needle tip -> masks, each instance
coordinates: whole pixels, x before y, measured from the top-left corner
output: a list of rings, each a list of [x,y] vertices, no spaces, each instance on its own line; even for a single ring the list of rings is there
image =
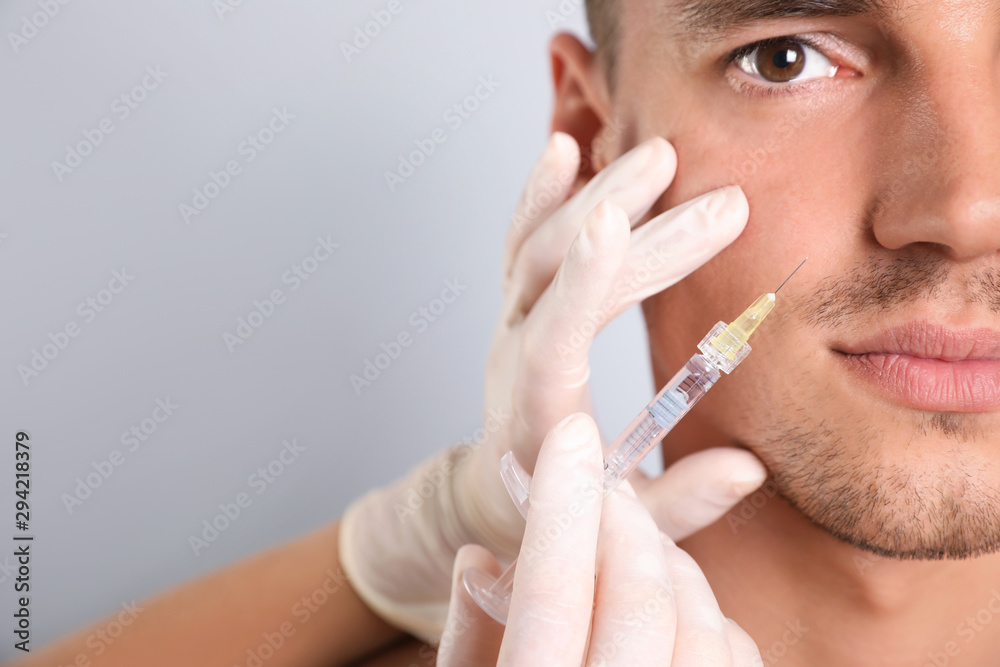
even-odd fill
[[[797,272],[808,260],[810,258],[807,256],[785,280],[774,292],[775,295]]]

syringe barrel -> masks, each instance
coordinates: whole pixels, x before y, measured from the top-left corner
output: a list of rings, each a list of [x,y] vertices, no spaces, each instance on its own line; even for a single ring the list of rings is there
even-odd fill
[[[720,378],[720,370],[702,354],[695,354],[671,379],[654,399],[605,451],[605,491],[609,492],[636,467],[639,463],[687,413],[715,383]]]

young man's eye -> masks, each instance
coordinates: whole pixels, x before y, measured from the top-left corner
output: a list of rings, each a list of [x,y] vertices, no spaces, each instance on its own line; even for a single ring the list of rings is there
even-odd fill
[[[784,37],[750,44],[737,50],[733,55],[732,63],[739,69],[753,78],[772,84],[797,83],[820,78],[829,78],[836,75],[838,67],[819,51],[801,39]]]

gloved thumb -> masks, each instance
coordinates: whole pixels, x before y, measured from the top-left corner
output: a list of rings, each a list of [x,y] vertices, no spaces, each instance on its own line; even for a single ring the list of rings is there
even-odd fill
[[[767,470],[761,461],[749,451],[736,448],[713,448],[689,455],[672,464],[661,476],[651,479],[637,471],[628,477],[637,495],[647,507],[660,529],[675,541],[679,541],[716,521],[738,503],[761,486],[767,478]]]
[[[480,609],[468,593],[462,581],[462,573],[469,568],[477,568],[498,577],[502,569],[497,560],[486,548],[476,545],[467,545],[458,550],[453,569],[451,595],[445,628],[439,644],[436,666],[441,667],[477,667],[487,664],[494,664],[499,653],[505,628]]]

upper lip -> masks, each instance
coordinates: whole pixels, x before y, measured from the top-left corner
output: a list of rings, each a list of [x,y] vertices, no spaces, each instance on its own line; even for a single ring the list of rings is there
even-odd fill
[[[872,337],[853,343],[836,346],[839,351],[853,355],[876,354],[896,354],[950,362],[973,360],[1000,360],[1000,330],[988,328],[951,329],[942,325],[922,321],[909,323],[887,329]]]

